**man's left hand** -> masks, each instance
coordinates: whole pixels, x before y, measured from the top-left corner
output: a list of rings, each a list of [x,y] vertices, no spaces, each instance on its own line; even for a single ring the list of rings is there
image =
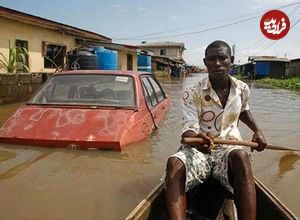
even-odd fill
[[[254,142],[258,143],[258,147],[256,148],[254,148],[254,150],[261,151],[263,151],[265,148],[267,144],[267,142],[261,130],[259,130],[253,134],[252,142]]]

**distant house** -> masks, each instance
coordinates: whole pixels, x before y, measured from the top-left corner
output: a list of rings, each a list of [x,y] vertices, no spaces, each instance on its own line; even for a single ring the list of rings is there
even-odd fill
[[[289,76],[292,77],[298,76],[299,78],[300,74],[300,58],[296,58],[298,59],[294,59],[290,60],[290,67]]]
[[[183,53],[185,49],[185,47],[184,43],[180,43],[171,41],[161,41],[157,42],[152,42],[146,43],[146,42],[139,45],[138,46],[142,49],[148,50],[152,51],[154,56],[159,56],[171,58],[179,60],[183,60]]]
[[[184,43],[180,43],[171,41],[161,41],[157,42],[144,42],[138,46],[140,49],[150,51],[153,53],[152,58],[152,71],[158,73],[158,72],[162,72],[166,74],[171,74],[171,76],[173,71],[179,73],[175,75],[179,74],[181,66],[182,66],[186,63],[185,62],[183,58],[183,53],[185,49],[185,47]]]
[[[8,58],[9,44],[10,41],[11,46],[21,46],[26,48],[29,53],[29,64],[30,72],[53,72],[59,67],[63,67],[66,61],[67,52],[79,46],[89,46],[94,45],[103,46],[108,49],[113,49],[118,51],[118,69],[125,70],[137,70],[137,47],[112,43],[112,39],[103,35],[47,19],[14,10],[0,6],[0,25],[1,29],[0,42],[0,51]],[[0,67],[0,72],[4,72],[5,70]]]
[[[265,77],[276,78],[284,78],[288,76],[289,74],[289,63],[290,63],[289,59],[285,58],[279,58],[275,56],[250,56],[248,59],[248,63],[235,67],[236,68],[238,73],[245,77],[252,78],[261,78]]]

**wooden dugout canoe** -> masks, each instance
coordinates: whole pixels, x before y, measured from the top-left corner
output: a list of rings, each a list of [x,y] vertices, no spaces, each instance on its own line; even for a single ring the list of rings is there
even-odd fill
[[[191,220],[198,219],[219,219],[217,220],[226,219],[237,219],[232,203],[229,199],[224,204],[224,198],[229,196],[224,195],[224,190],[218,183],[217,191],[216,189],[212,195],[212,187],[216,188],[216,182],[211,182],[211,181],[200,189],[196,189],[187,194],[187,219]],[[255,178],[256,191],[257,197],[257,220],[297,220],[298,218],[274,195],[260,182]],[[165,196],[163,183],[160,183],[146,196],[126,218],[126,220],[166,220]],[[200,202],[199,198],[206,198]],[[201,192],[201,197],[196,195]],[[221,199],[220,195],[223,195]]]

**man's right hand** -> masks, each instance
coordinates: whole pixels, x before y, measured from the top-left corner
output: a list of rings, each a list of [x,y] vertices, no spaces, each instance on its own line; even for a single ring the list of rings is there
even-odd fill
[[[191,131],[186,131],[182,136],[182,138],[189,137],[198,137],[203,139],[204,140],[204,144],[190,144],[188,145],[195,148],[199,151],[206,154],[211,152],[211,151],[213,147],[214,139],[215,137],[211,134],[208,131],[205,135],[205,133],[201,133],[197,134],[195,132]]]

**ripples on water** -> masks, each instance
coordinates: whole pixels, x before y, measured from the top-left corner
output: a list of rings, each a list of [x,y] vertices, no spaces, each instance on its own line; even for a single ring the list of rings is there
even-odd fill
[[[267,136],[274,144],[283,145],[287,147],[292,147],[300,149],[300,146],[297,145],[300,144],[300,99],[299,95],[294,92],[278,89],[279,90],[265,88],[261,88],[252,86],[251,99],[250,103],[252,112],[254,113]]]
[[[145,140],[126,147],[120,152],[98,151],[72,151],[65,149],[49,149],[32,147],[0,145],[0,203],[0,217],[22,218],[27,217],[33,219],[43,218],[82,219],[123,219],[145,196],[159,181],[164,171],[166,159],[178,149],[180,143],[181,95],[184,87],[203,76],[203,74],[194,74],[186,78],[163,78],[159,79],[165,91],[172,98],[172,106],[164,121],[160,125],[158,130]],[[300,149],[300,113],[300,96],[292,92],[258,87],[252,84],[250,107],[258,122],[263,129],[267,138],[270,143]],[[299,216],[300,205],[298,205],[300,186],[300,172],[299,155],[284,152],[266,151],[262,153],[253,153],[253,169],[257,177],[261,180],[293,210]],[[1,173],[5,168],[3,161],[14,159],[15,165],[22,164],[21,161],[30,156],[33,158],[45,156],[32,163],[21,165],[22,169],[12,170],[5,174]],[[7,109],[0,107],[0,120],[7,118],[18,105],[8,105]],[[241,123],[241,131],[246,140],[252,139],[250,132]],[[23,206],[21,210],[16,205],[16,200]]]

